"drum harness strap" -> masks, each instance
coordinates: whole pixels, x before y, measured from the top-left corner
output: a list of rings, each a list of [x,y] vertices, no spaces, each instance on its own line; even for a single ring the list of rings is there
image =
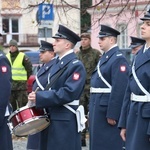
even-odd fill
[[[99,67],[100,65],[100,61],[99,61],[97,66],[97,70],[99,77],[100,79],[101,77],[101,80],[109,87],[107,88],[97,88],[91,87],[90,89],[90,93],[111,93],[112,86],[110,85],[102,75]]]
[[[85,122],[88,120],[85,118],[84,107],[81,105],[79,106],[77,110],[75,110],[71,107],[68,105],[77,106],[79,105],[79,100],[75,100],[69,103],[65,104],[64,103],[64,107],[65,107],[76,115],[77,124],[78,130],[78,132],[82,132],[83,130],[84,128],[85,130]],[[48,83],[45,89],[43,90],[49,90],[51,87],[55,82],[63,73],[67,68],[69,63],[67,65],[57,72],[55,76],[53,78],[52,82]]]
[[[35,77],[38,87],[39,86],[42,91],[44,90],[44,88],[39,81],[38,77],[37,79],[37,73]]]
[[[150,94],[143,86],[140,82],[138,78],[137,77],[135,70],[135,59],[132,67],[132,73],[135,80],[137,84],[142,91],[145,95],[136,95],[133,93],[131,93],[131,101],[144,102],[150,102]]]

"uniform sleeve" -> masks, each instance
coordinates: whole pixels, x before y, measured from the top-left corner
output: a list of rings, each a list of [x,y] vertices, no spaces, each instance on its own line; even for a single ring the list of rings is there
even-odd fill
[[[123,100],[124,96],[128,81],[129,71],[129,66],[125,58],[119,57],[121,58],[117,58],[115,62],[113,62],[111,70],[111,81],[112,89],[110,95],[109,101],[108,103],[107,118],[110,118],[115,120],[119,120],[119,118],[121,110]]]
[[[124,128],[125,130],[126,126],[126,123],[129,110],[130,102],[130,98],[131,92],[129,86],[129,80],[128,82],[128,86],[127,86],[124,98],[122,107],[121,112],[120,118],[118,123],[118,127],[120,128]]]
[[[5,115],[6,107],[9,101],[10,96],[11,92],[11,70],[10,65],[6,57],[2,56],[0,56],[0,127],[3,123],[3,122]]]
[[[31,77],[29,76],[32,75],[32,64],[29,58],[25,55],[23,61],[23,67],[24,65],[26,72],[27,70],[27,78]]]

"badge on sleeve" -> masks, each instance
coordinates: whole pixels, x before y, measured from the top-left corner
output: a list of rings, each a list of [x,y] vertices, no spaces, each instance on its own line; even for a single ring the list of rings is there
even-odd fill
[[[74,73],[73,76],[73,80],[79,80],[80,76],[80,74],[78,73]]]
[[[120,66],[120,70],[121,72],[125,72],[126,71],[126,67],[127,66],[124,65]]]
[[[1,66],[1,71],[4,73],[8,72],[7,71],[7,67],[5,66]]]

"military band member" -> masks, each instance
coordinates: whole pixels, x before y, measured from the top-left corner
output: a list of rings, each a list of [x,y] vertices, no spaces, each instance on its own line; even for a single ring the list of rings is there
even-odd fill
[[[51,43],[41,40],[41,45],[39,50],[40,52],[39,57],[40,55],[40,60],[43,64],[39,71],[37,73],[35,78],[35,82],[33,84],[32,90],[35,91],[39,86],[39,90],[44,90],[46,86],[49,82],[49,80],[50,70],[52,66],[55,62],[56,61],[55,56],[54,50],[53,49],[53,45]],[[39,133],[32,135],[28,136],[27,146],[27,150],[39,150],[40,138],[40,133]]]
[[[121,128],[121,136],[125,143],[126,150],[149,150],[150,148],[150,68],[150,16],[150,11],[149,9],[142,19],[143,23],[141,26],[141,36],[146,42],[146,43],[137,54],[134,61],[132,66],[132,70],[129,74],[129,81],[124,100],[121,114],[119,122],[118,127]]]
[[[52,85],[48,91],[42,91],[32,92],[29,96],[29,100],[36,103],[36,107],[45,108],[49,109],[50,124],[47,129],[47,133],[41,135],[41,139],[45,138],[45,141],[40,141],[40,150],[47,150],[51,149],[56,150],[81,150],[81,132],[78,132],[77,123],[78,123],[76,117],[75,112],[78,107],[80,97],[82,93],[84,87],[86,74],[85,69],[82,63],[78,60],[76,55],[73,50],[74,46],[80,39],[78,35],[77,35],[69,29],[61,25],[59,25],[58,33],[53,37],[55,40],[53,44],[54,52],[58,54],[59,58],[58,62],[52,66],[51,71],[50,82],[56,81]],[[57,77],[60,72],[61,70],[61,74]]]
[[[129,48],[133,49],[131,50],[132,54],[136,55],[136,54],[142,47],[145,43],[145,40],[144,39],[131,36],[130,35],[131,41]]]
[[[10,131],[7,124],[8,122],[8,118],[10,114],[12,111],[12,109],[10,105],[9,100],[11,93],[11,67],[9,62],[5,55],[4,55],[2,51],[0,51],[0,140],[1,146],[0,144],[0,149],[5,150],[13,150],[12,141],[12,139]]]
[[[129,66],[125,57],[119,52],[119,48],[116,43],[117,43],[117,37],[120,33],[120,32],[110,27],[105,25],[101,25],[101,29],[99,33],[99,45],[101,49],[104,53],[100,59],[98,63],[97,67],[93,73],[91,79],[90,97],[89,112],[89,118],[90,140],[90,150],[122,150],[122,140],[120,137],[120,131],[117,127],[124,95],[127,83],[128,77],[128,72]]]

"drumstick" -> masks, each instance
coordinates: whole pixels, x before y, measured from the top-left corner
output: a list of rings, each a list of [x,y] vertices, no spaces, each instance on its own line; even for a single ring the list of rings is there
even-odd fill
[[[35,94],[39,89],[39,88],[38,86],[35,90]]]
[[[35,103],[31,101],[28,101],[27,105],[30,107],[35,106]],[[38,91],[39,87],[37,87],[34,92],[36,93]]]

